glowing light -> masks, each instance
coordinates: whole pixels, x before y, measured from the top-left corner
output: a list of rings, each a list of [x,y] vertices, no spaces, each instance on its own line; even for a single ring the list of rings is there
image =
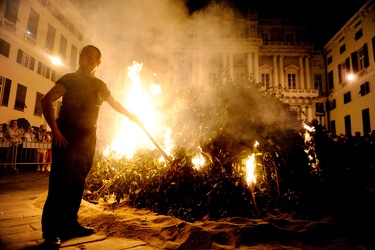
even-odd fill
[[[205,162],[205,160],[202,154],[201,153],[197,153],[199,154],[196,154],[192,160],[193,165],[194,163],[194,168],[198,170],[202,167],[204,166]]]
[[[63,64],[60,58],[58,57],[52,56],[49,57],[51,61],[54,65],[60,66],[63,65]]]
[[[304,129],[305,129],[310,132],[314,132],[315,130],[315,128],[307,125],[308,124],[303,124]]]
[[[350,81],[354,80],[355,77],[353,73],[352,75],[351,73],[347,75],[347,80]]]
[[[255,184],[256,182],[254,171],[255,171],[255,155],[254,153],[247,159],[246,164],[246,180],[248,184],[248,185]]]

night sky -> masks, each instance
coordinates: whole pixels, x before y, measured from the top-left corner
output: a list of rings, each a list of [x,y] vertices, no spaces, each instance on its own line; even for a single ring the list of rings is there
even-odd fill
[[[191,13],[206,6],[211,2],[215,2],[224,3],[241,11],[245,14],[248,9],[255,9],[259,11],[260,17],[277,17],[302,19],[306,21],[311,30],[312,38],[317,45],[322,47],[330,40],[335,33],[339,31],[344,24],[368,1],[366,0],[351,0],[347,1],[337,0],[317,0],[313,1],[289,0],[282,1],[278,0],[195,0],[187,0],[186,4]]]
[[[183,3],[187,7],[190,14],[197,10],[203,9],[211,3],[222,3],[241,11],[245,14],[249,9],[258,11],[260,17],[277,17],[299,19],[305,20],[311,29],[312,41],[322,48],[332,37],[368,0],[350,0],[346,1],[340,0],[317,0],[308,2],[301,0],[287,0],[283,1],[277,0],[143,0],[153,5],[157,5],[158,1],[175,2]],[[128,4],[125,0],[118,1],[110,0],[70,0],[73,4],[79,7],[85,6],[82,11],[98,10],[98,6],[103,6],[114,3]]]

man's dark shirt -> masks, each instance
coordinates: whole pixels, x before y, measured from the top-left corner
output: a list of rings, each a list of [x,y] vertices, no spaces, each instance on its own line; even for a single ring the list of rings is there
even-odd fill
[[[110,96],[110,92],[105,83],[101,80],[95,77],[93,78],[83,76],[76,72],[67,74],[60,78],[56,83],[63,85],[67,90],[63,97],[59,115],[58,122],[79,129],[86,129],[95,128],[96,126],[98,116],[100,107],[103,101]]]

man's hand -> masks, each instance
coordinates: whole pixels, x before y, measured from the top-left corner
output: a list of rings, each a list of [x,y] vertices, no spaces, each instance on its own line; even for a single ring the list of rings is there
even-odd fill
[[[127,115],[127,116],[129,119],[130,120],[135,123],[141,126],[143,126],[143,124],[135,114],[130,113],[130,114]]]
[[[60,147],[66,147],[68,146],[68,142],[58,129],[54,129],[56,130],[52,130],[52,135],[53,141],[55,146]]]

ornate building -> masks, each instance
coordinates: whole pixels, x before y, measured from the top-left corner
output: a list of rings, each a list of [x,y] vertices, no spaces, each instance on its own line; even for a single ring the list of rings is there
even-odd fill
[[[300,112],[300,119],[307,122],[317,118],[324,126],[326,122],[324,106],[325,102],[325,77],[324,56],[307,38],[307,27],[297,20],[273,19],[264,19],[258,18],[258,12],[249,12],[244,16],[230,9],[217,6],[208,12],[200,12],[195,14],[193,27],[190,31],[190,39],[187,43],[184,52],[178,55],[177,61],[181,72],[174,80],[178,84],[203,84],[216,81],[221,81],[228,77],[237,82],[249,77],[262,84],[266,88],[274,88],[281,97],[283,102],[290,104],[292,108]],[[186,71],[187,67],[192,71]]]

